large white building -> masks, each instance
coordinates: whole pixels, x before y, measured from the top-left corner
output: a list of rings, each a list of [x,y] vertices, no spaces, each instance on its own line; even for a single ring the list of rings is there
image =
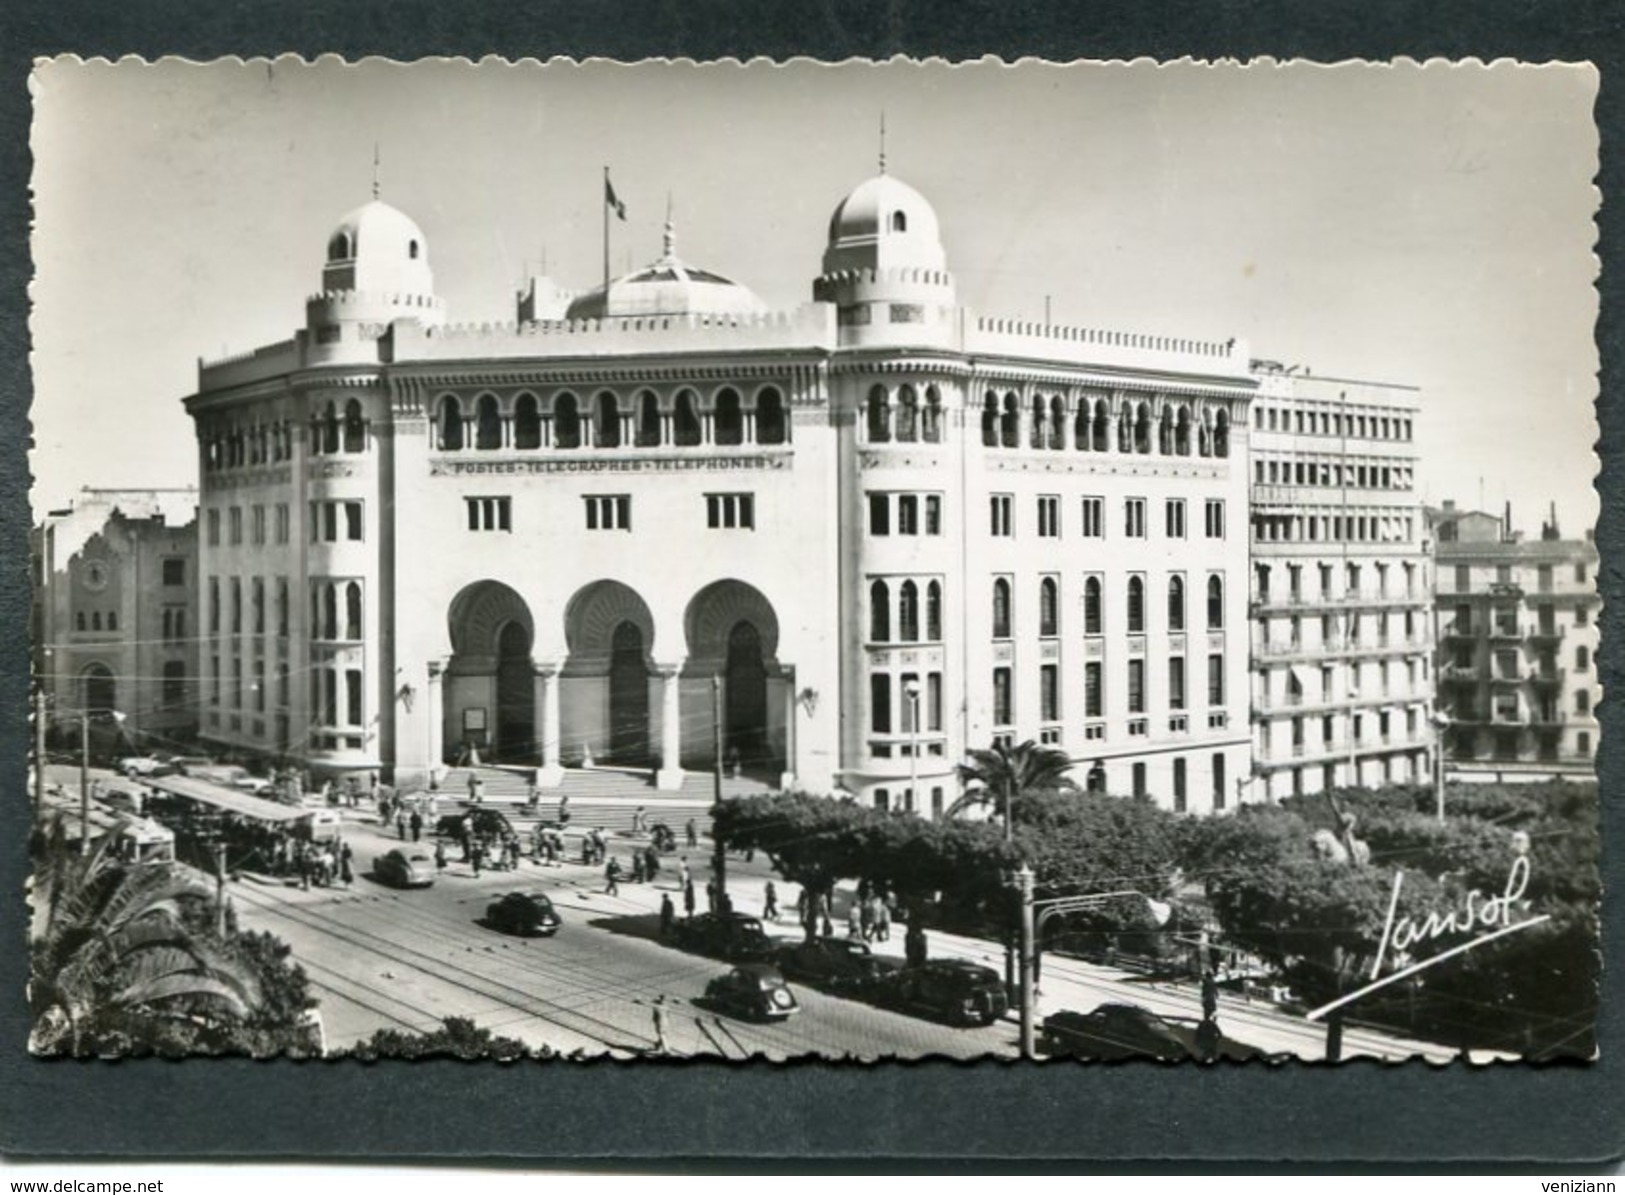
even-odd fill
[[[952,801],[964,752],[999,738],[1052,742],[1078,760],[1079,782],[1197,812],[1230,806],[1248,774],[1248,404],[1257,387],[1244,344],[1059,327],[982,317],[960,306],[932,206],[885,172],[862,183],[835,207],[809,304],[772,312],[747,288],[680,260],[671,229],[659,261],[576,297],[539,278],[523,290],[512,326],[454,327],[434,289],[425,234],[406,215],[375,199],[344,219],[328,237],[320,287],[291,339],[204,365],[187,407],[196,421],[202,481],[203,734],[242,751],[298,758],[317,770],[381,767],[407,785],[467,752],[537,766],[544,787],[585,762],[647,768],[662,789],[724,752],[765,780],[928,812]]]

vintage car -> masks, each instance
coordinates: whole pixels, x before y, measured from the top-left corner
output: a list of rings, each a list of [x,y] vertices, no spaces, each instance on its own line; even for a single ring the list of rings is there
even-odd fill
[[[784,1020],[799,1011],[799,1004],[779,970],[770,964],[746,963],[735,967],[727,973],[710,980],[705,991],[706,1002],[719,1009],[751,1019],[766,1020]]]
[[[723,914],[705,913],[686,920],[680,920],[673,924],[672,935],[674,943],[684,949],[732,961],[763,961],[772,957],[775,947],[758,918],[742,913]]]
[[[783,945],[776,951],[775,962],[786,976],[819,988],[839,993],[856,993],[901,965],[899,961],[874,955],[866,944],[850,938],[819,938]]]
[[[1002,978],[992,969],[963,960],[944,959],[930,961],[886,973],[862,991],[874,1003],[897,1011],[939,1019],[960,1025],[989,1025],[1004,1015],[1010,1005]]]
[[[372,874],[376,880],[389,886],[405,888],[433,886],[435,878],[435,867],[433,861],[428,855],[418,852],[408,853],[400,849],[395,849],[374,859]]]
[[[485,921],[487,926],[498,931],[523,936],[551,936],[557,933],[562,921],[547,894],[532,892],[513,892],[505,895],[487,907]]]

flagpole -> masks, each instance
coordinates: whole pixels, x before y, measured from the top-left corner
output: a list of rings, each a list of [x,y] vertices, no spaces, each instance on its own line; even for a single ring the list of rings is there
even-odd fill
[[[604,181],[604,191],[601,201],[601,206],[603,210],[603,284],[606,301],[610,279],[609,259],[610,255],[609,244],[609,208],[608,197],[610,185],[607,165],[603,167]]]

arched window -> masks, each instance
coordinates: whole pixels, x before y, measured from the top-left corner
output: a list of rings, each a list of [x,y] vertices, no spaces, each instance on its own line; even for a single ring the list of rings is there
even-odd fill
[[[995,392],[987,391],[984,400],[982,418],[982,442],[985,447],[995,447],[998,443],[998,400]]]
[[[102,628],[102,621],[100,611],[92,611],[91,629],[99,632]]]
[[[1085,635],[1098,635],[1103,633],[1103,597],[1102,582],[1098,576],[1089,576],[1085,582],[1084,613]]]
[[[1011,634],[1011,589],[1008,580],[1002,577],[996,579],[993,586],[992,619],[992,636],[999,639],[1009,638]]]
[[[1191,451],[1191,420],[1188,406],[1181,405],[1177,414],[1175,430],[1175,455],[1189,456]]]
[[[613,392],[601,391],[595,397],[593,405],[593,425],[594,445],[599,448],[618,448],[621,443],[620,415],[617,397]]]
[[[932,580],[927,587],[926,614],[926,639],[933,642],[942,640],[942,592],[940,583]]]
[[[1177,632],[1185,630],[1185,600],[1183,579],[1176,575],[1169,578],[1167,605],[1168,630]]]
[[[408,253],[409,259],[414,260],[418,259],[420,250],[419,243],[415,238],[408,241]]]
[[[338,638],[338,618],[337,593],[335,585],[329,583],[323,586],[322,594],[323,606],[323,614],[322,625],[324,633],[323,637],[330,640]]]
[[[439,428],[439,449],[444,450],[460,450],[463,446],[463,427],[460,404],[454,396],[446,395],[440,399],[437,421]]]
[[[756,440],[758,444],[767,445],[783,444],[787,441],[785,410],[782,396],[776,388],[767,388],[759,394],[756,401]]]
[[[918,439],[918,402],[917,395],[913,387],[905,384],[899,388],[895,435],[897,442],[913,443]]]
[[[683,390],[677,396],[674,407],[673,426],[673,441],[676,446],[688,447],[700,445],[702,436],[702,427],[697,411],[697,398],[692,390]]]
[[[1208,457],[1212,455],[1211,438],[1211,432],[1204,415],[1198,422],[1197,433],[1198,455],[1202,457]]]
[[[351,255],[351,240],[345,233],[340,232],[334,235],[329,244],[328,251],[329,261],[337,261],[349,259]]]
[[[498,402],[494,395],[485,394],[477,400],[476,411],[476,426],[475,447],[480,450],[493,450],[502,448],[502,422]]]
[[[75,626],[77,631],[82,632],[86,631],[87,627],[86,615],[84,611],[77,611],[75,619]]]
[[[884,386],[876,385],[870,389],[866,404],[866,420],[867,440],[871,443],[884,443],[890,440],[890,417],[888,397]]]
[[[1091,446],[1091,405],[1087,399],[1079,399],[1074,420],[1073,435],[1074,448],[1078,451],[1088,451]]]
[[[1066,407],[1062,396],[1056,395],[1050,399],[1050,431],[1048,447],[1053,450],[1061,450],[1065,448]]]
[[[362,594],[360,582],[352,581],[347,584],[345,592],[345,609],[346,613],[345,636],[346,640],[359,640],[362,636]]]
[[[343,452],[348,453],[360,453],[365,451],[365,428],[360,401],[351,398],[346,404],[343,431]]]
[[[1174,421],[1172,409],[1165,406],[1159,421],[1158,432],[1158,453],[1165,456],[1174,454]]]
[[[1092,433],[1092,449],[1097,452],[1102,452],[1107,450],[1109,439],[1109,406],[1106,399],[1098,399],[1094,405],[1094,413]]]
[[[1127,588],[1127,611],[1128,633],[1133,634],[1143,633],[1145,629],[1144,621],[1144,582],[1142,577],[1136,575],[1129,578]]]
[[[1035,449],[1046,448],[1046,436],[1047,428],[1046,405],[1044,398],[1040,395],[1035,394],[1032,399],[1029,438],[1029,445]]]
[[[1151,451],[1151,415],[1149,405],[1143,403],[1138,405],[1135,433],[1135,452],[1148,455]]]
[[[915,581],[907,580],[900,586],[898,615],[899,639],[906,642],[914,642],[919,640],[918,591]]]
[[[1221,578],[1217,574],[1209,577],[1207,585],[1207,625],[1209,630],[1222,629],[1224,625],[1223,586]]]
[[[928,386],[922,420],[922,441],[929,443],[941,443],[942,433],[942,401],[940,392],[936,386]]]
[[[568,391],[554,397],[552,413],[552,445],[561,449],[576,449],[581,447],[581,418],[576,397]]]
[[[1131,403],[1123,402],[1119,414],[1116,445],[1118,451],[1124,453],[1134,452],[1134,420],[1135,408]]]
[[[1000,441],[1003,447],[1014,448],[1019,446],[1019,401],[1014,392],[1005,394],[1000,430]]]
[[[110,631],[116,631],[118,628],[118,619],[116,610],[108,612],[107,621],[107,629]]]
[[[890,605],[889,588],[884,581],[878,580],[872,583],[870,590],[870,638],[872,642],[882,643],[890,640]]]
[[[891,230],[894,232],[907,232],[907,218],[904,212],[899,210],[892,213],[891,220]]]
[[[652,392],[647,390],[640,393],[637,400],[637,421],[635,433],[635,447],[656,447],[661,444],[662,430],[662,418],[657,396]]]
[[[1058,635],[1059,603],[1058,582],[1052,577],[1046,577],[1041,580],[1040,593],[1040,636],[1053,636]]]
[[[336,454],[339,450],[341,441],[340,432],[340,424],[336,406],[333,402],[328,402],[325,408],[322,421],[322,452],[326,454]],[[240,431],[237,435],[239,463],[243,458],[243,445]]]
[[[1229,447],[1230,419],[1227,411],[1221,409],[1216,416],[1214,432],[1213,448],[1215,457],[1229,457]]]
[[[541,420],[539,403],[534,395],[526,393],[519,396],[515,403],[513,421],[514,447],[518,449],[535,449],[541,446]]]
[[[730,388],[720,391],[716,397],[713,414],[713,425],[714,441],[717,445],[734,446],[742,444],[744,435],[742,407],[740,397],[735,390]]]

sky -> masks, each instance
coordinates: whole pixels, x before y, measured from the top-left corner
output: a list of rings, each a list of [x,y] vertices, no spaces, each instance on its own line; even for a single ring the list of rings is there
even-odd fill
[[[669,196],[683,259],[742,281],[776,308],[809,301],[834,206],[876,168],[883,113],[889,172],[918,188],[935,207],[961,303],[986,316],[1042,320],[1048,297],[1053,323],[1248,343],[1253,355],[1331,375],[1419,386],[1418,486],[1426,500],[1513,509],[1514,525],[1533,536],[1554,501],[1565,536],[1595,524],[1595,351],[1596,74],[1580,67],[1257,64],[870,64],[360,63],[286,60],[237,63],[48,62],[35,71],[33,356],[36,511],[61,506],[80,488],[195,484],[195,446],[182,400],[196,388],[196,361],[291,337],[319,280],[327,236],[345,213],[370,199],[376,145],[383,198],[416,219],[452,322],[511,322],[519,279],[541,268],[570,290],[601,282],[604,166],[628,212],[611,230],[614,273],[658,256]]]

